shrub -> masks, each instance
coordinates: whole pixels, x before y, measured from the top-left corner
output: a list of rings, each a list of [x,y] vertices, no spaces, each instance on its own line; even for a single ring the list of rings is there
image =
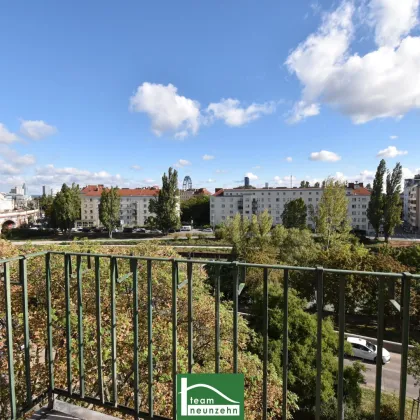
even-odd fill
[[[186,236],[187,240],[190,240],[188,241],[192,240],[192,233],[187,233]]]

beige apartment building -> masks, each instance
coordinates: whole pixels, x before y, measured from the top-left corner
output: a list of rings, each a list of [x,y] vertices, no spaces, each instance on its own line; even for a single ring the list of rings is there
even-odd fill
[[[420,185],[414,185],[409,189],[408,206],[408,222],[413,230],[418,230],[420,226]]]
[[[120,213],[121,226],[144,226],[148,217],[155,215],[149,212],[149,206],[150,200],[158,195],[159,189],[155,187],[151,188],[134,188],[136,189],[122,188],[118,190],[121,198]],[[104,185],[89,185],[81,190],[81,220],[76,221],[76,227],[98,227],[102,225],[99,219],[99,206],[101,194],[104,188]]]
[[[232,217],[239,213],[244,217],[251,218],[253,214],[259,214],[267,210],[272,217],[274,224],[281,224],[282,220],[281,216],[283,212],[285,203],[295,199],[302,198],[308,208],[308,227],[314,228],[313,223],[309,216],[309,205],[311,205],[316,209],[323,193],[323,188],[317,188],[313,187],[305,188],[287,188],[279,187],[277,188],[247,189],[219,189],[210,197],[210,222],[213,227],[224,222],[227,218]],[[362,183],[349,183],[346,192],[348,199],[348,216],[353,229],[363,230],[370,234],[373,230],[368,221],[367,214],[367,209],[370,198],[370,191],[365,188]]]

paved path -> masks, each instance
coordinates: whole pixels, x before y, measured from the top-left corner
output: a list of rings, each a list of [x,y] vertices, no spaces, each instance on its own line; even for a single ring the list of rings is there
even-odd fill
[[[400,378],[401,354],[391,353],[391,361],[387,364],[383,366],[382,375],[382,391],[394,393],[398,396],[400,387]],[[366,372],[364,374],[366,381],[366,386],[375,389],[376,373],[376,365],[372,362],[363,362],[366,368]],[[416,398],[419,396],[419,388],[414,386],[415,380],[410,374],[407,379],[407,397]],[[359,359],[345,359],[344,363],[347,365],[352,364],[354,360],[361,360]]]

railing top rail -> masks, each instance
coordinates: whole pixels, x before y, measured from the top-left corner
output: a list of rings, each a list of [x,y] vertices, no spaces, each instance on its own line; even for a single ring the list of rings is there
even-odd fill
[[[123,255],[83,252],[48,251],[40,251],[40,252],[3,259],[0,259],[0,264],[19,260],[23,259],[27,259],[47,254],[60,255],[112,258],[133,260],[166,262],[189,263],[204,264],[226,266],[233,266],[253,268],[267,268],[275,270],[305,271],[314,272],[321,269],[325,273],[351,275],[359,275],[395,278],[401,278],[405,276],[409,276],[414,279],[420,279],[420,274],[402,273],[378,272],[351,270],[347,270],[319,267],[306,267],[282,265],[273,264],[275,265],[258,264],[234,261],[233,262],[216,260],[194,259],[163,257],[153,257],[130,255]]]

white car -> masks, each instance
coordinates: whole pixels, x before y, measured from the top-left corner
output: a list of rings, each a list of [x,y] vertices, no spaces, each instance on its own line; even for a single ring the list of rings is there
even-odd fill
[[[368,341],[364,339],[353,337],[348,337],[347,340],[351,345],[353,349],[353,354],[354,356],[362,359],[369,360],[376,362],[377,356],[377,346]],[[383,364],[390,362],[390,353],[384,347],[382,350],[382,360]]]
[[[204,231],[202,232],[209,233],[213,233],[213,232],[212,228],[206,228],[202,230]]]
[[[182,225],[180,231],[191,231],[192,229],[193,228],[189,225],[184,225],[183,227]]]

